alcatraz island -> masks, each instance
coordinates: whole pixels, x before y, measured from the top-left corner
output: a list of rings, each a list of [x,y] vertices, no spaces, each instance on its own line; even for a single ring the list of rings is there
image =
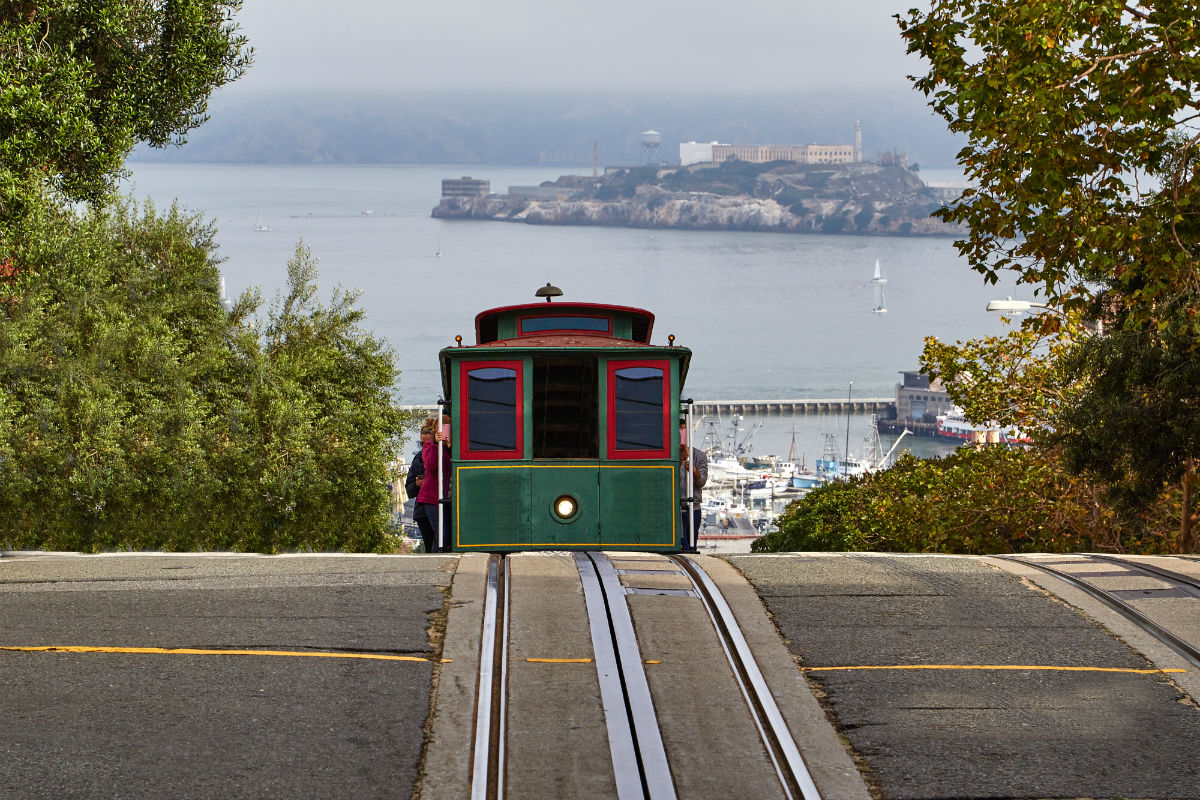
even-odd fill
[[[483,219],[550,225],[592,225],[645,228],[907,236],[962,234],[962,230],[929,215],[961,194],[964,188],[927,186],[903,153],[881,153],[874,162],[863,161],[856,136],[856,145],[750,146],[686,143],[680,145],[680,164],[605,167],[602,174],[594,164],[591,176],[565,175],[537,186],[510,186],[506,194],[492,194],[489,180],[466,177],[442,180],[442,198],[431,214],[437,218]],[[649,130],[643,134],[643,145],[658,134]]]

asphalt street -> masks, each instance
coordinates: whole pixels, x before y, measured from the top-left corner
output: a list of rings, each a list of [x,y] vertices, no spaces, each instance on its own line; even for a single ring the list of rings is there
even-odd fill
[[[0,560],[0,798],[97,798],[460,797],[468,766],[485,557],[405,556],[70,555],[5,553]],[[1091,607],[1061,582],[996,560],[888,554],[789,554],[700,560],[728,598],[818,782],[837,800],[875,798],[1200,798],[1200,714],[1193,672],[1166,671],[1173,656]],[[569,558],[517,556],[514,590],[512,752],[543,767],[510,779],[511,796],[587,785],[593,796],[607,796],[607,782],[571,783],[570,775],[589,777],[605,735],[584,701],[596,694],[576,576]],[[719,698],[723,661],[703,643],[706,624],[687,597],[633,594],[628,602],[645,655],[650,689],[663,709],[669,756],[679,766],[681,798],[756,797]],[[1194,605],[1155,599],[1167,621],[1195,623]],[[673,580],[635,561],[622,580],[650,586]]]
[[[1200,798],[1200,712],[1166,674],[1152,672],[1154,665],[1080,612],[982,561],[962,558],[852,555],[793,555],[777,557],[744,556],[729,559],[752,582],[810,683],[815,686],[867,776],[886,798],[1091,797]]]
[[[427,632],[444,607],[454,559],[426,557],[101,556],[6,556],[0,564],[0,742],[0,798],[102,797],[147,798],[410,797],[417,778],[437,651]]]

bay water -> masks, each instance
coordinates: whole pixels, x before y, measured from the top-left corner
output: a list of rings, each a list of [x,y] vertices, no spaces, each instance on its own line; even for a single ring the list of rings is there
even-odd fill
[[[474,316],[486,308],[534,301],[534,291],[549,281],[564,290],[564,299],[637,306],[655,314],[653,342],[665,345],[668,333],[694,353],[684,394],[698,400],[893,397],[902,370],[915,370],[926,335],[950,341],[1004,332],[1001,317],[983,311],[988,300],[1019,293],[1011,286],[989,286],[957,255],[951,239],[780,234],[554,226],[431,218],[443,178],[488,178],[495,193],[514,185],[536,185],[572,170],[560,167],[166,164],[132,163],[123,191],[162,209],[176,201],[214,221],[229,296],[257,286],[267,306],[286,290],[287,262],[302,239],[318,259],[322,300],[336,284],[360,290],[367,328],[390,343],[402,373],[396,394],[404,404],[434,403],[440,393],[437,353],[459,334],[472,343]],[[741,421],[738,440],[754,452],[786,454],[794,437],[797,453],[811,465],[830,435],[855,454],[870,433],[869,415],[839,416],[753,417]],[[900,446],[922,456],[946,453],[950,446],[908,436]],[[875,313],[879,288],[871,282],[876,259],[885,278],[886,313]],[[718,421],[723,436],[733,429],[730,420]],[[954,177],[924,174],[926,181]]]

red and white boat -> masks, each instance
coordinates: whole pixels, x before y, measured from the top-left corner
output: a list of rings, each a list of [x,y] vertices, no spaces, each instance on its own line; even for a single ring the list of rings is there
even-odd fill
[[[1030,444],[1029,436],[1016,427],[1005,427],[976,425],[966,420],[961,411],[956,408],[952,412],[937,416],[936,436],[968,442],[1016,444]]]

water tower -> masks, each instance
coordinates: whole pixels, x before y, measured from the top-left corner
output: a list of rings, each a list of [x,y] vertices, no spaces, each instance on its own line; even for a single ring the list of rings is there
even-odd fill
[[[661,142],[661,134],[654,130],[646,130],[641,135],[641,143],[646,165],[658,165],[657,153]]]

